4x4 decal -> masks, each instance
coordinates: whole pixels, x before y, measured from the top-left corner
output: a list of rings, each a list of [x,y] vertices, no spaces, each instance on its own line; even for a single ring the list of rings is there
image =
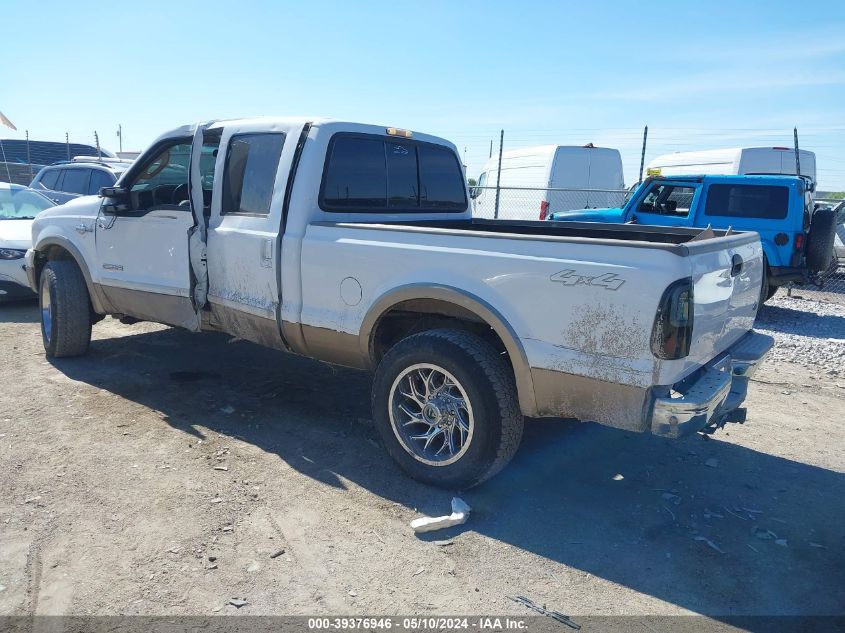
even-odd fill
[[[588,286],[601,287],[607,290],[617,291],[626,281],[620,278],[614,273],[606,273],[601,275],[593,276],[577,274],[575,270],[569,269],[558,272],[550,277],[551,281],[561,283],[566,286],[586,285]]]

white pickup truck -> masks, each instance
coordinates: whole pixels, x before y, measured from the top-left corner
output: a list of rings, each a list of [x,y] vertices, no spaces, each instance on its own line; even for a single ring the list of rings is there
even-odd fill
[[[499,471],[518,449],[525,416],[570,417],[673,438],[741,417],[748,376],[770,348],[772,339],[752,331],[760,291],[762,252],[757,234],[681,228],[567,223],[472,221],[463,171],[454,144],[425,134],[364,124],[284,118],[255,118],[185,126],[162,135],[112,187],[41,213],[33,224],[33,248],[25,255],[29,283],[40,297],[43,342],[49,357],[81,355],[89,346],[92,324],[109,314],[125,321],[148,320],[194,330],[214,330],[331,363],[373,371],[372,404],[375,423],[388,452],[409,475],[436,485],[461,488],[477,484]]]

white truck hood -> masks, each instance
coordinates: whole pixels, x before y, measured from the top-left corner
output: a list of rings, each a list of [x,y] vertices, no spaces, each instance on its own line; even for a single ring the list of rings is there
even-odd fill
[[[43,218],[48,218],[65,216],[70,215],[84,217],[97,217],[103,199],[96,195],[82,196],[71,200],[66,203],[45,210],[38,214],[36,218],[36,223]]]

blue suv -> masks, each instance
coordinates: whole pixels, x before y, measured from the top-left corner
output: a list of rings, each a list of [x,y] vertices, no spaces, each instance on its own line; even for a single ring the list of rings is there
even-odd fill
[[[811,280],[818,282],[818,274],[828,269],[833,259],[836,214],[830,209],[813,209],[813,182],[804,177],[768,175],[709,175],[703,176],[650,177],[636,189],[622,208],[615,208],[553,213],[548,220],[621,223],[723,229],[732,228],[739,231],[756,231],[760,235],[766,264],[761,292],[761,302],[771,297],[779,286],[792,282],[806,283]]]

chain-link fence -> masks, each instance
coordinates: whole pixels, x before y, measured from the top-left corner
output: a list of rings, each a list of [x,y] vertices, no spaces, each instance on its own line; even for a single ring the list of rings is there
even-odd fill
[[[512,220],[534,220],[543,219],[551,213],[573,211],[596,208],[620,207],[624,202],[628,190],[604,189],[577,189],[514,187],[476,187],[471,187],[473,216],[478,218]]]
[[[82,135],[74,141],[71,135],[66,136],[65,140],[47,141],[24,138],[0,138],[0,182],[9,182],[28,186],[37,173],[45,166],[64,161],[69,161],[76,156],[91,156],[114,157],[114,153],[101,146],[97,135]]]
[[[479,218],[509,220],[536,220],[543,219],[552,213],[578,212],[594,208],[622,207],[628,194],[628,190],[539,188],[523,187],[483,187],[473,186],[471,190],[473,216]],[[837,232],[829,268],[809,280],[807,284],[792,284],[779,292],[782,294],[799,293],[806,298],[821,300],[845,301],[845,223],[845,201],[837,199],[816,199],[817,205],[833,207],[837,212]]]
[[[826,199],[822,198],[815,200],[817,207],[828,207],[834,209],[836,213],[836,233],[829,267],[813,278],[809,283],[801,285],[794,284],[779,292],[788,295],[800,294],[803,298],[841,303],[845,302],[845,201],[838,199]]]

